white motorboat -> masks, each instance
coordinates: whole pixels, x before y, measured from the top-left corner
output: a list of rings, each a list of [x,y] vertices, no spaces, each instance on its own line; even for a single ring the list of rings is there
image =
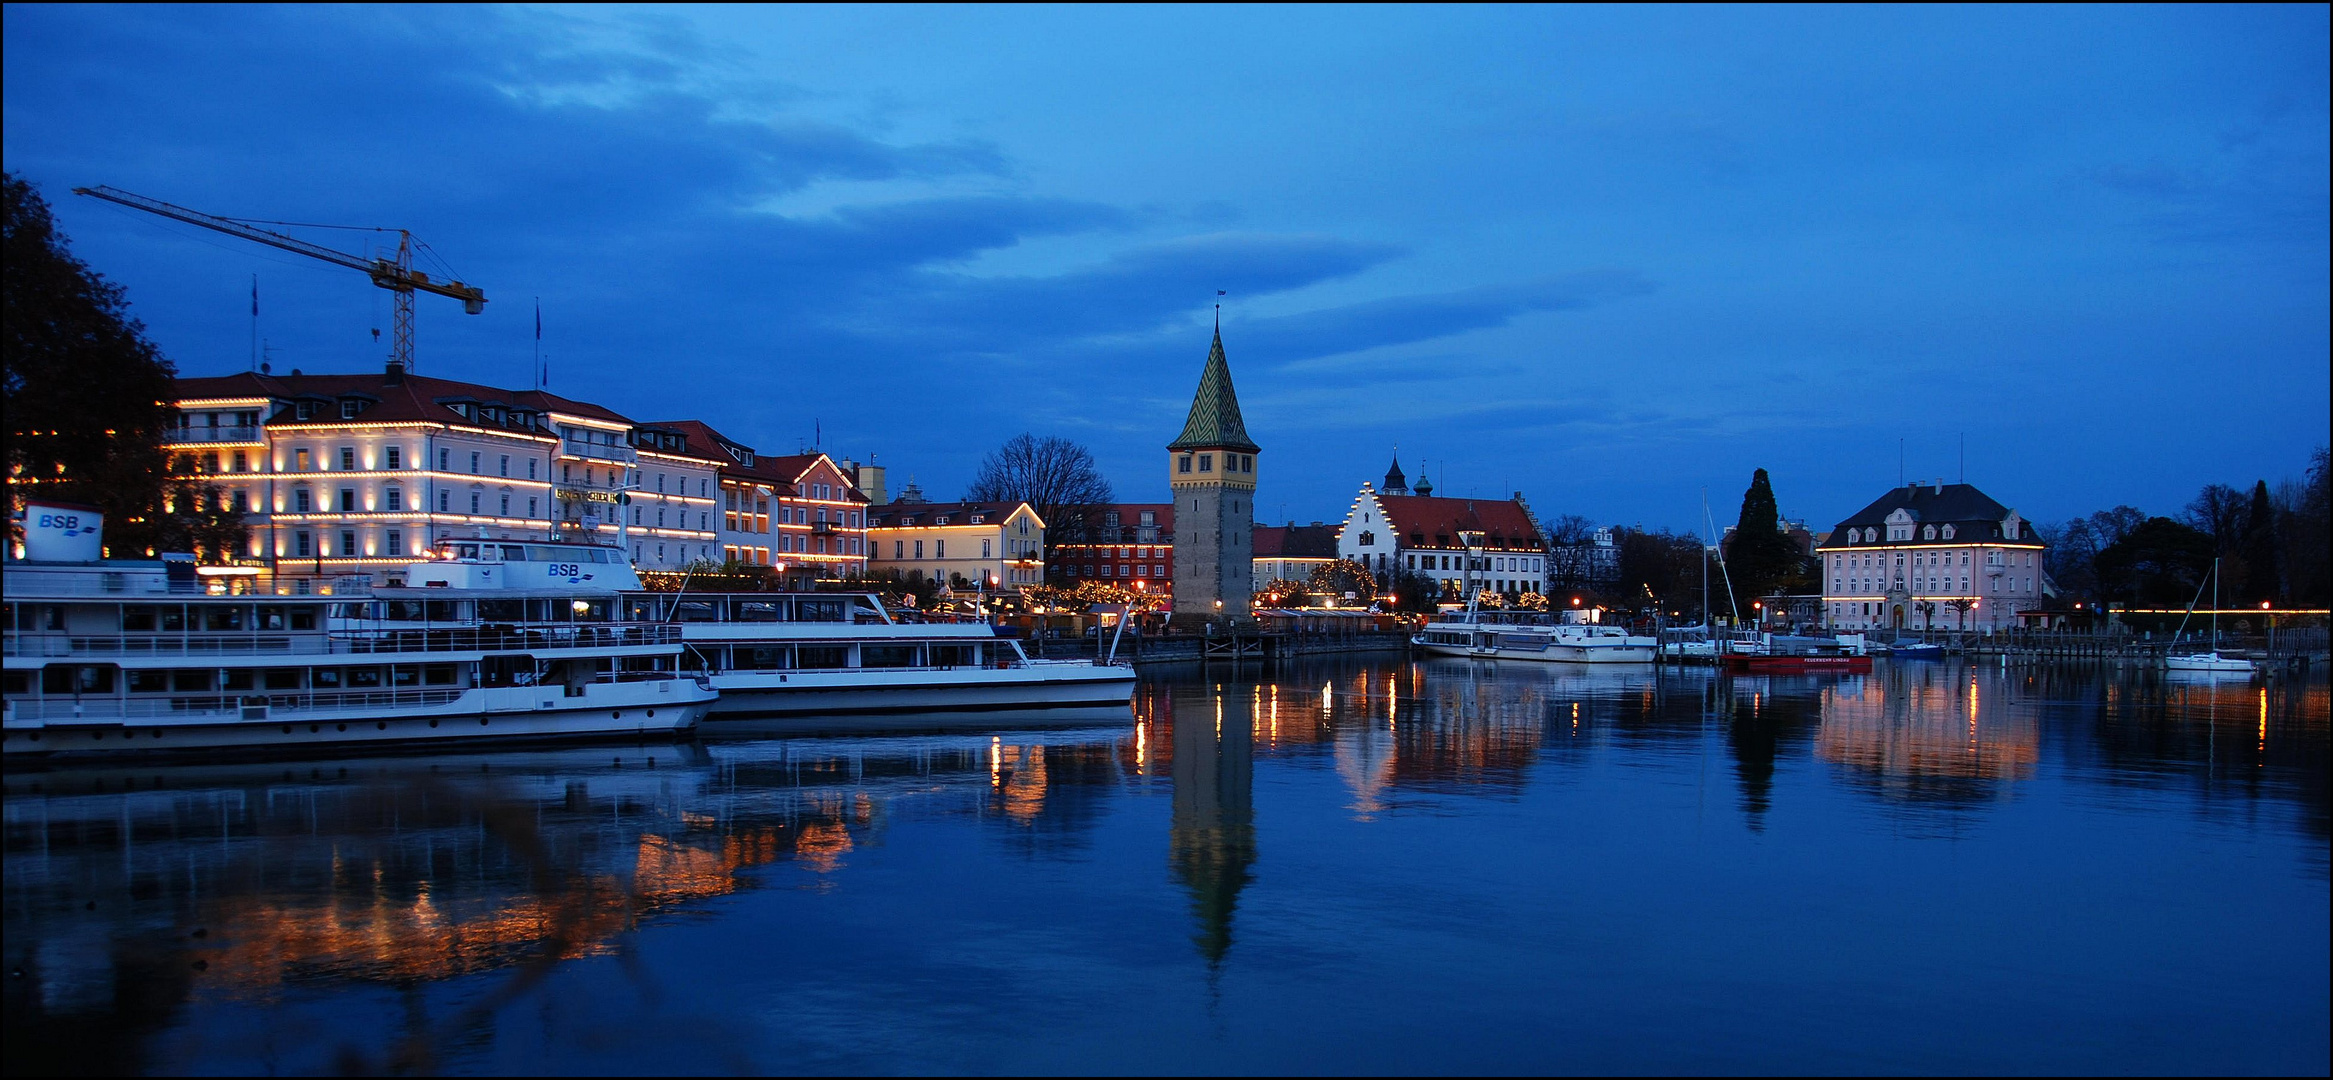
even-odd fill
[[[360,578],[341,582],[327,594],[270,595],[238,590],[250,577],[201,577],[190,559],[154,561],[11,561],[6,573],[5,712],[0,731],[7,756],[198,750],[309,752],[377,744],[595,738],[669,738],[693,729],[717,698],[708,681],[681,671],[682,635],[676,627],[623,619],[616,588],[637,581],[620,550],[586,545],[465,541],[411,568],[417,588],[374,588]]]
[[[985,621],[911,623],[895,620],[874,595],[847,593],[631,593],[625,595],[627,618],[677,626],[688,648],[684,664],[705,674],[721,693],[715,717],[894,713],[1128,706],[1136,677],[1131,665],[1114,660],[1114,650],[1098,660],[1036,660]]]
[[[1548,622],[1541,616],[1490,614],[1466,611],[1451,619],[1428,622],[1412,639],[1411,643],[1430,655],[1569,663],[1652,663],[1657,657],[1657,638],[1630,634],[1622,628],[1587,622]]]

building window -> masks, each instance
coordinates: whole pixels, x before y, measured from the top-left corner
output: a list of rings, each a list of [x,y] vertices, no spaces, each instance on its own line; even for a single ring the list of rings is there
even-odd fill
[[[249,513],[249,507],[248,492],[243,490],[236,490],[233,494],[233,500],[232,504],[235,511],[239,513]]]
[[[438,460],[438,469],[441,471],[450,471],[450,450],[441,448]]]
[[[1200,454],[1198,457],[1198,471],[1202,473],[1207,473],[1212,472],[1213,456],[1210,454]]]
[[[353,447],[344,446],[339,448],[339,468],[343,471],[354,471],[356,467],[355,452]]]
[[[534,518],[538,516],[538,497],[529,496],[527,514],[529,518]]]
[[[311,534],[305,530],[296,530],[294,534],[294,555],[298,557],[308,557],[313,555]]]
[[[895,540],[893,559],[903,559],[905,542],[900,540]]]
[[[392,445],[384,449],[385,468],[392,470],[402,469],[402,456],[401,447]]]
[[[343,488],[338,491],[339,501],[338,508],[341,513],[352,513],[356,511],[356,493],[354,489],[348,488]]]
[[[507,478],[510,474],[510,460],[509,455],[500,455],[499,468],[499,475]]]
[[[292,495],[292,507],[294,513],[308,513],[312,511],[311,490],[305,487],[294,488]]]
[[[500,501],[500,515],[507,517],[510,512],[510,505],[511,495],[506,492],[501,494]]]
[[[402,489],[392,485],[384,490],[384,508],[389,511],[399,511],[403,510]]]
[[[477,452],[470,453],[469,470],[474,476],[480,472],[480,464],[481,454]]]
[[[934,539],[934,559],[945,559],[945,543],[944,539]]]
[[[401,530],[388,530],[385,534],[385,554],[392,557],[399,557],[404,555],[404,539]]]
[[[438,510],[441,512],[450,512],[450,492],[439,491]]]
[[[343,530],[340,535],[340,554],[342,558],[355,557],[358,553],[355,531]]]
[[[983,539],[981,543],[982,551],[981,557],[985,559],[991,557],[991,551],[992,541],[988,539]]]
[[[528,474],[528,479],[532,480],[536,478],[538,473],[539,460],[530,457],[527,462]]]
[[[482,493],[474,490],[470,496],[470,514],[477,514],[481,512]]]
[[[914,544],[914,558],[921,561],[924,557],[924,542],[918,539]]]

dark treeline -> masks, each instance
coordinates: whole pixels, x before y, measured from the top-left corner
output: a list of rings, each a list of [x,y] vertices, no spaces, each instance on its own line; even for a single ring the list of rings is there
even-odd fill
[[[2173,516],[2152,515],[2131,506],[2119,506],[2039,529],[2049,544],[2047,570],[2061,591],[2068,596],[2145,607],[2183,607],[2198,597],[2216,558],[2220,571],[2219,596],[2227,606],[2324,607],[2333,596],[2333,522],[2328,449],[2317,448],[2303,477],[2274,485],[2259,479],[2247,489],[2211,483]]]

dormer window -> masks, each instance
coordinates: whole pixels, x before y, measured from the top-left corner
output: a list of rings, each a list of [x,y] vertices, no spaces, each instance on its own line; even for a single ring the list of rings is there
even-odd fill
[[[340,415],[342,419],[353,419],[358,413],[361,407],[357,401],[350,399],[345,399],[340,402]]]
[[[985,523],[985,516],[981,514],[973,514],[970,518],[970,523],[976,525]]]
[[[947,515],[940,515],[935,517],[934,526],[946,526],[950,520]]]
[[[1956,531],[1954,526],[1949,524],[1942,527],[1941,535],[1943,539],[1948,540],[1954,539]]]
[[[1933,525],[1928,525],[1923,530],[1923,538],[1929,540],[1933,540],[1937,538],[1937,528]]]

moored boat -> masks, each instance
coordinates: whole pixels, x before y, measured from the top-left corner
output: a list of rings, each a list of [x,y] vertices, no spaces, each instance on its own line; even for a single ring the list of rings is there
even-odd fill
[[[436,560],[413,564],[417,588],[374,588],[360,578],[310,596],[237,593],[222,579],[199,578],[191,561],[13,561],[6,574],[5,717],[0,719],[0,743],[9,758],[153,751],[309,751],[377,744],[600,738],[670,738],[693,729],[717,696],[706,680],[682,672],[679,629],[622,619],[615,587],[635,579],[620,551],[588,545],[496,542],[493,573],[452,573]]]

